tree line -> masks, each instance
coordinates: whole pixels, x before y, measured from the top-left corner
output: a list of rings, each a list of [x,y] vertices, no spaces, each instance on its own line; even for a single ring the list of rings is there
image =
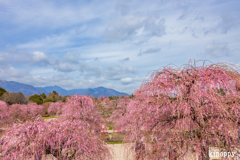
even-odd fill
[[[42,104],[48,102],[55,102],[60,101],[65,102],[67,97],[68,96],[64,96],[60,95],[55,91],[52,92],[47,94],[47,96],[45,93],[39,94],[41,95],[36,94],[29,96],[25,96],[20,92],[15,93],[17,92],[10,93],[8,92],[4,89],[0,87],[0,100],[4,101],[10,105],[13,104],[26,104],[30,102],[33,102],[37,104]]]

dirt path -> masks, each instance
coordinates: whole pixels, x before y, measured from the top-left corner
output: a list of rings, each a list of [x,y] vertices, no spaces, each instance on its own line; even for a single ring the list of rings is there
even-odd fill
[[[124,154],[126,153],[126,149],[124,153],[125,146],[124,148],[124,144],[108,144],[108,146],[112,148],[114,153],[113,154],[113,160],[133,160],[133,155],[129,155],[128,157],[125,155]]]
[[[127,152],[126,151],[123,144],[108,144],[108,146],[112,148],[114,153],[113,154],[113,160],[134,160],[134,156],[132,153],[130,156],[126,157],[126,155],[123,155]],[[189,160],[194,160],[192,159],[197,160],[198,158],[198,156],[193,154],[194,153],[188,153],[184,158],[184,159]],[[224,157],[210,157],[210,160],[217,160],[222,158]],[[220,151],[215,147],[210,147],[210,151],[214,152],[213,151],[213,150],[218,151]],[[237,152],[232,160],[238,160],[237,156]],[[124,148],[125,150],[125,152],[124,153]],[[167,157],[166,160],[168,159]],[[228,158],[230,159],[231,159],[231,158]]]

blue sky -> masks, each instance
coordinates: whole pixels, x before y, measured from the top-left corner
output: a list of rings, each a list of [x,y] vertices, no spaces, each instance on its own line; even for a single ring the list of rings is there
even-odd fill
[[[204,0],[200,1],[194,0],[130,0],[103,0],[68,1],[58,0],[34,0],[0,0],[0,79],[25,83],[38,87],[57,85],[66,89],[91,88],[102,86],[131,94],[134,90],[138,88],[149,71],[158,69],[171,63],[180,66],[189,62],[189,60],[208,60],[214,63],[227,62],[240,65],[240,0]]]

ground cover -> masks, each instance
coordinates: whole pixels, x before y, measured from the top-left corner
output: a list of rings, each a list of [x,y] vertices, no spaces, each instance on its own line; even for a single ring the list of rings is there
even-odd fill
[[[53,115],[52,116],[46,117],[42,117],[43,120],[46,120],[54,118],[59,118],[59,116]]]

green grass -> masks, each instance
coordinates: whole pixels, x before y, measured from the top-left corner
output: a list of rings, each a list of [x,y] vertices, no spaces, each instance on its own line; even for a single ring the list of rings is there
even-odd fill
[[[109,127],[109,130],[112,130],[113,128],[114,127]]]
[[[125,142],[123,142],[107,142],[107,144],[121,144]]]
[[[53,118],[58,118],[59,116],[54,115],[52,116],[46,117],[42,117],[44,121],[45,120]]]

